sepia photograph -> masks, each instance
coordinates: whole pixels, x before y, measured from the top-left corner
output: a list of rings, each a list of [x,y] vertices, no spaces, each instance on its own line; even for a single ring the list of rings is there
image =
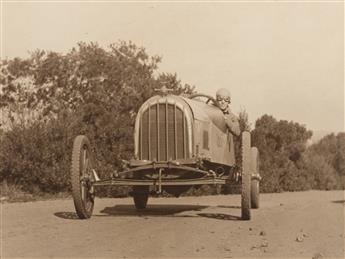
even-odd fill
[[[345,258],[345,133],[344,0],[198,0],[128,0],[0,0],[0,258],[313,258]]]

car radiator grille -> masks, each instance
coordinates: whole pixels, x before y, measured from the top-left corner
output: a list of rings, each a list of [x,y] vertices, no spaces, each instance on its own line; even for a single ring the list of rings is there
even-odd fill
[[[140,120],[139,139],[139,158],[142,159],[158,161],[166,161],[178,159],[184,159],[189,158],[189,152],[187,152],[188,142],[189,141],[187,131],[187,121],[183,111],[180,108],[173,104],[165,103],[157,103],[150,106],[143,112]]]

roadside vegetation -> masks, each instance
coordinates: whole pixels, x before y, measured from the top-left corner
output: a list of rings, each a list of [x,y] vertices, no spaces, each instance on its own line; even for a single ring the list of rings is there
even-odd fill
[[[120,42],[111,45],[105,49],[94,43],[81,43],[66,54],[37,50],[26,59],[15,58],[8,60],[1,60],[0,83],[0,107],[1,111],[0,130],[0,170],[1,196],[7,196],[15,200],[21,199],[28,200],[38,197],[65,196],[70,190],[69,175],[72,144],[76,135],[85,134],[90,138],[96,155],[95,166],[104,174],[108,174],[120,166],[122,160],[129,160],[133,152],[133,129],[136,112],[144,101],[156,93],[155,90],[165,86],[172,89],[175,94],[195,92],[195,88],[187,84],[182,84],[175,73],[158,73],[158,66],[162,59],[158,56],[149,56],[144,49],[130,42]],[[345,166],[345,133],[327,135],[319,142],[307,147],[307,141],[313,133],[298,123],[278,120],[269,115],[264,115],[256,121],[252,133],[252,143],[260,149],[260,168],[263,178],[261,191],[274,192],[316,189],[335,189],[344,188]],[[127,196],[127,187],[101,189],[98,194],[102,196]],[[195,195],[215,193],[214,188],[205,187],[189,193]],[[243,110],[240,114],[242,129],[249,129],[247,113]]]

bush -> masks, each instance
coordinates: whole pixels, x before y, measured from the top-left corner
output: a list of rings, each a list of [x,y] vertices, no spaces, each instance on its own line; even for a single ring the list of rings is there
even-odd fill
[[[71,148],[69,141],[74,133],[70,130],[68,121],[64,118],[58,118],[45,123],[36,121],[28,125],[14,124],[11,130],[6,132],[3,136],[0,146],[0,174],[1,180],[7,179],[9,183],[17,184],[22,186],[23,190],[35,193],[39,191],[56,193],[57,192],[69,190],[69,171]]]

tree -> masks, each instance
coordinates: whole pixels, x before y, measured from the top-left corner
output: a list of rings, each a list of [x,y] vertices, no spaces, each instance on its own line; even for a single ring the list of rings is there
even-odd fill
[[[178,95],[183,94],[190,94],[195,93],[195,87],[188,84],[183,85],[179,79],[178,80],[177,75],[175,72],[174,74],[168,73],[163,73],[158,76],[157,81],[157,87],[164,86],[169,89],[170,93]]]
[[[323,189],[331,185],[326,183],[326,179],[333,182],[339,183],[332,187],[338,187],[345,188],[345,133],[341,132],[336,135],[333,133],[328,135],[324,137],[318,142],[310,146],[305,154],[305,158],[308,163],[310,173],[314,175],[316,179],[318,179],[315,183],[314,188]],[[322,168],[322,172],[319,172],[320,168]]]
[[[306,188],[305,180],[306,178],[303,171],[303,164],[302,155],[306,149],[307,140],[311,137],[312,132],[306,129],[305,126],[290,121],[282,120],[278,121],[273,117],[269,115],[264,115],[256,121],[255,128],[252,132],[252,145],[258,147],[260,154],[260,169],[263,179],[263,190],[267,192],[289,190],[301,190]]]

